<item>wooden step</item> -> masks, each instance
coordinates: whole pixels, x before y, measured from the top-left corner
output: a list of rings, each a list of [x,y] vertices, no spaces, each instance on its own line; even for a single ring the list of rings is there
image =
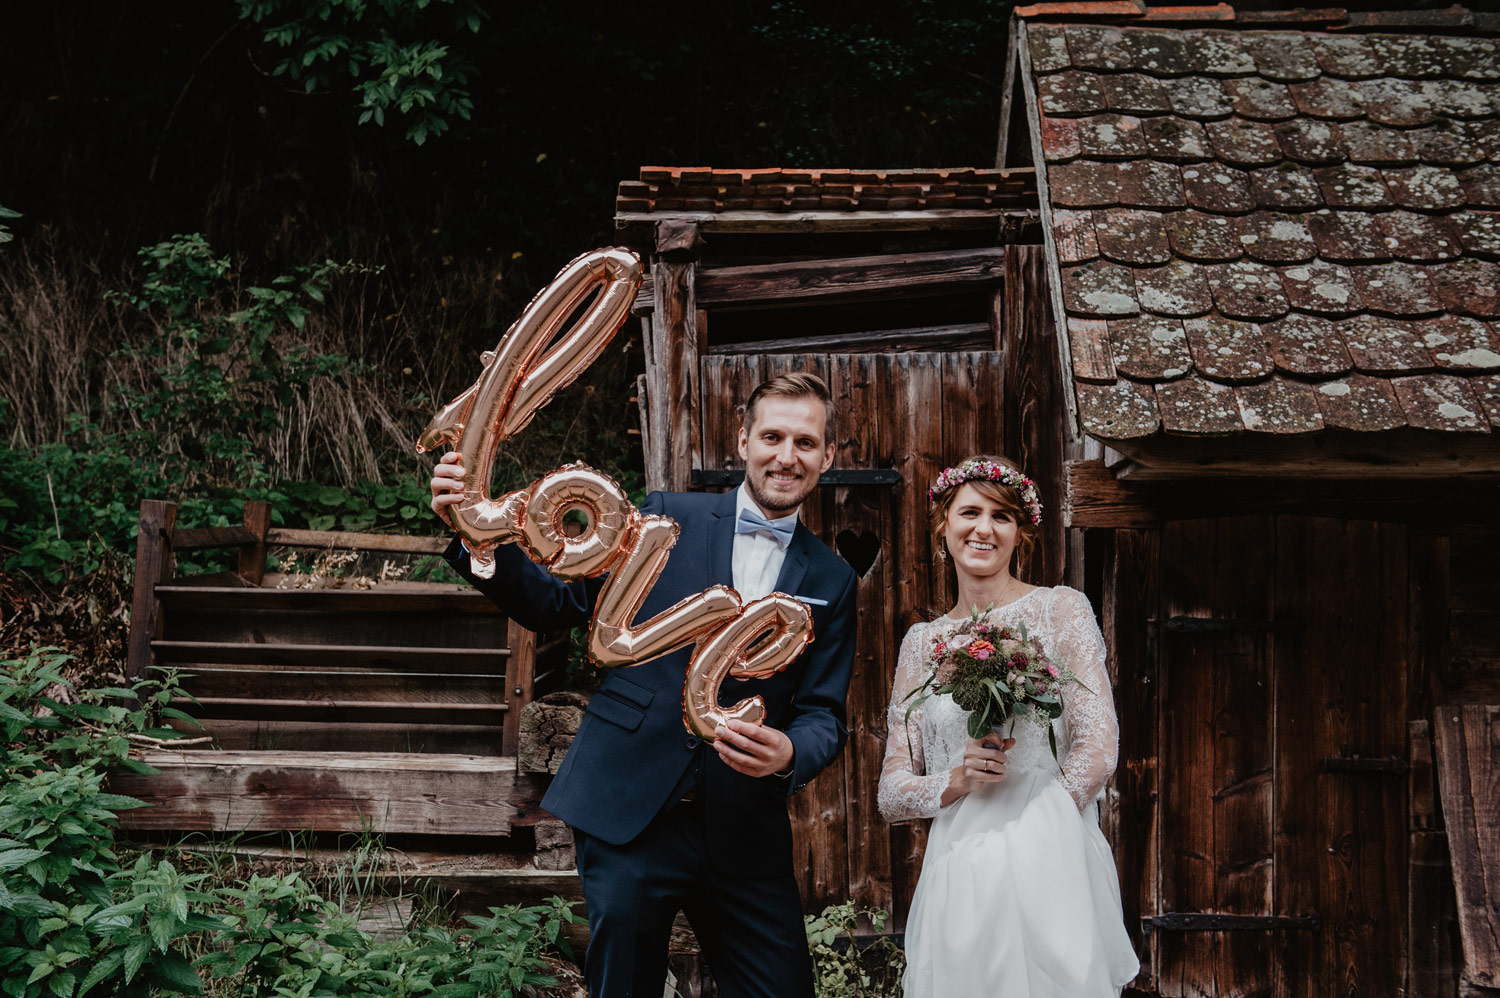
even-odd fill
[[[275,699],[228,697],[197,697],[196,701],[185,699],[174,700],[171,705],[199,719],[218,719],[344,722],[437,724],[448,723],[471,725],[502,725],[508,708],[507,703],[447,703],[443,702],[310,699]]]
[[[469,648],[413,647],[382,645],[361,645],[262,643],[157,640],[150,643],[157,663],[212,663],[249,665],[326,666],[379,668],[405,672],[465,672],[501,674],[504,668],[496,668],[511,651],[505,647]]]
[[[211,587],[160,585],[154,591],[166,610],[235,610],[263,610],[334,613],[417,613],[450,612],[492,615],[500,615],[500,611],[488,597],[469,587],[434,587],[433,591],[384,588],[365,590],[330,589],[284,589],[249,587]]]
[[[421,703],[492,704],[507,701],[504,673],[421,673],[358,669],[316,669],[267,665],[244,666],[200,663],[181,679],[183,689],[193,696],[285,700],[389,701]]]
[[[122,827],[145,830],[236,832],[278,830],[353,832],[367,829],[380,834],[428,834],[507,836],[514,824],[532,824],[546,816],[538,807],[544,781],[517,775],[514,757],[408,753],[157,750],[144,751],[139,759],[160,772],[148,776],[115,771],[109,780],[111,792],[132,796],[153,806],[121,812]]]

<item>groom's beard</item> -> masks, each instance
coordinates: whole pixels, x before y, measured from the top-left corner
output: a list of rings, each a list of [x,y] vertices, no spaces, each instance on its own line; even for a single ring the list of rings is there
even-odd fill
[[[818,476],[804,477],[797,481],[802,488],[794,493],[769,494],[762,486],[766,477],[766,471],[756,475],[747,472],[745,483],[751,498],[764,509],[785,514],[797,509],[816,486],[818,482]]]

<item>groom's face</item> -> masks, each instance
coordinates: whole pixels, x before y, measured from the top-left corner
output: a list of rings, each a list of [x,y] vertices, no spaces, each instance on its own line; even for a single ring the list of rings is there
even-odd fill
[[[817,484],[820,474],[831,466],[834,446],[826,438],[826,408],[822,401],[813,396],[762,398],[756,407],[753,424],[740,430],[738,451],[745,464],[747,488],[751,499],[770,517],[782,516],[796,510]]]

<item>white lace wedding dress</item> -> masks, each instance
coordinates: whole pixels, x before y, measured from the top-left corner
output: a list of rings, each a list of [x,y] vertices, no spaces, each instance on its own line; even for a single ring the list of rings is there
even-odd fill
[[[1052,757],[1045,728],[1022,719],[1015,724],[1005,780],[978,789],[944,808],[939,803],[951,770],[961,764],[967,741],[967,714],[946,695],[932,697],[907,716],[908,694],[927,676],[926,654],[938,637],[959,624],[947,617],[913,626],[903,641],[888,714],[888,742],[879,789],[879,810],[891,822],[934,817],[906,930],[907,970],[903,983],[905,998],[988,996],[999,998],[1088,998],[1117,995],[1140,969],[1124,928],[1118,879],[1111,852],[1099,828],[1097,802],[1116,764],[1118,731],[1106,669],[1104,643],[1086,596],[1070,588],[1037,589],[990,613],[990,620],[1004,624],[1024,623],[1042,641],[1054,663],[1075,673],[1083,685],[1065,687],[1063,716],[1054,722],[1061,765]]]

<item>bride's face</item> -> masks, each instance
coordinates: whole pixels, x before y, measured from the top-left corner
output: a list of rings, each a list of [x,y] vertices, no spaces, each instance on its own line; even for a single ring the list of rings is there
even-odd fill
[[[960,577],[987,578],[1008,572],[1016,545],[1019,529],[1009,512],[969,482],[961,486],[948,511],[943,532],[949,554]]]

